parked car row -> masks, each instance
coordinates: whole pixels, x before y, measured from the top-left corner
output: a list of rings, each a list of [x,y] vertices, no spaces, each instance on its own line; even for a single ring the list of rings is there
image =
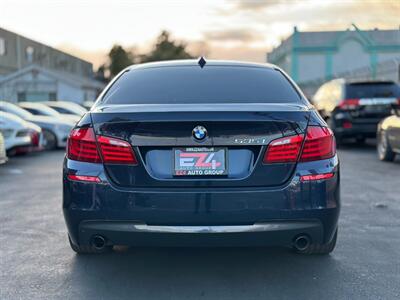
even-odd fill
[[[74,103],[60,101],[46,102],[22,102],[15,104],[8,102],[0,101],[0,163],[4,163],[7,159],[5,153],[9,156],[35,151],[55,149],[61,147],[65,147],[69,133],[76,123],[87,110],[83,107]]]
[[[368,138],[372,138],[377,137],[377,150],[379,159],[389,161],[393,161],[395,157],[396,153],[400,153],[400,85],[391,81],[353,81],[342,79],[335,79],[324,84],[320,87],[313,98],[312,102],[321,115],[333,131],[338,145],[342,144],[345,139],[350,138],[354,138],[358,143],[362,143]]]

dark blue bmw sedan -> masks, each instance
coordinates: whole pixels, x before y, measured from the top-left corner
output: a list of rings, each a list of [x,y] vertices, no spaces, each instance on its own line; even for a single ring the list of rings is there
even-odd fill
[[[137,65],[125,69],[106,87],[89,113],[84,116],[70,134],[63,170],[63,209],[71,247],[78,253],[100,253],[111,249],[113,245],[144,246],[284,246],[306,254],[328,254],[336,245],[340,201],[339,184],[340,180],[339,165],[333,134],[293,81],[276,66],[224,61],[193,61],[189,60]]]

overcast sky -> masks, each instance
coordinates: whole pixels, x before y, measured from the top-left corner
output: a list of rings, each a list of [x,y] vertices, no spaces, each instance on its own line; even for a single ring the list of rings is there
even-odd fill
[[[196,55],[203,52],[210,58],[248,60],[261,62],[265,60],[265,52],[278,45],[280,40],[290,35],[295,25],[301,30],[333,30],[349,28],[353,22],[362,29],[372,29],[377,27],[383,29],[400,27],[400,0],[335,0],[307,0],[303,1],[289,0],[252,1],[241,0],[185,1],[149,0],[145,1],[109,0],[0,0],[0,26],[52,46],[60,48],[89,60],[97,65],[103,61],[104,55],[115,42],[126,47],[134,47],[139,51],[145,51],[163,29],[169,30],[176,39],[185,41]]]

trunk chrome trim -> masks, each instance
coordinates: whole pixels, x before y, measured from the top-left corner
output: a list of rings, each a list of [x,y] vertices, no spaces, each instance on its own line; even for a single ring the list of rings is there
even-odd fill
[[[137,232],[158,233],[233,233],[256,232],[272,231],[281,230],[286,230],[295,229],[300,227],[304,228],[316,226],[316,222],[271,222],[269,223],[256,223],[252,225],[226,225],[204,226],[173,226],[138,224],[132,224],[133,231]]]
[[[239,103],[197,103],[175,104],[111,104],[113,105],[102,104],[94,108],[91,112],[94,113],[99,113],[104,112],[111,113],[154,112],[191,112],[195,111],[208,112],[228,112],[226,111],[235,112],[305,112],[310,111],[310,107],[302,103],[291,102],[283,103]]]
[[[88,232],[95,231],[105,235],[109,232],[115,231],[122,232],[151,233],[165,233],[188,234],[193,234],[236,233],[283,231],[289,230],[306,229],[321,227],[321,221],[314,219],[310,220],[277,220],[266,222],[259,222],[249,225],[168,225],[150,225],[137,221],[83,221],[80,225],[80,232]]]

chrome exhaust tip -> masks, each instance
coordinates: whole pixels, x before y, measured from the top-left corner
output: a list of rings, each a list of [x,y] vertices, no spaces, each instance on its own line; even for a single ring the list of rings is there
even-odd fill
[[[100,250],[99,251],[104,249],[106,245],[106,241],[104,237],[100,235],[96,235],[92,237],[91,244],[96,250]]]
[[[306,235],[301,235],[297,237],[296,237],[294,241],[294,246],[297,251],[305,251],[310,246],[311,242],[310,238]]]

